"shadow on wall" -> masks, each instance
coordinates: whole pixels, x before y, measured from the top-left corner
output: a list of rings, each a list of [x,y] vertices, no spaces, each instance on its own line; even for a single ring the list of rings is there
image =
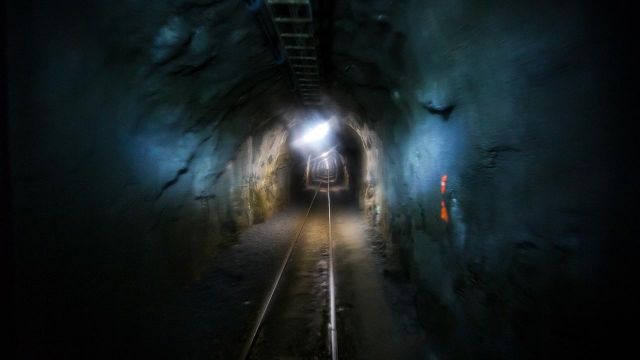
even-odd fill
[[[353,113],[350,113],[344,117],[344,124],[354,131],[357,135],[359,139],[363,157],[360,183],[359,203],[360,208],[364,210],[367,218],[372,225],[377,226],[383,222],[383,216],[385,208],[384,201],[384,195],[382,189],[379,185],[383,177],[382,166],[384,162],[382,142],[376,133],[367,124],[363,122]]]

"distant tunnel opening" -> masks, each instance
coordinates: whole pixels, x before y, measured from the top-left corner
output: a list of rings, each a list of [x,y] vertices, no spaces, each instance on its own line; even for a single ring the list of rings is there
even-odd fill
[[[363,144],[361,139],[353,128],[341,123],[334,123],[326,141],[320,147],[301,147],[295,145],[296,136],[289,136],[290,165],[290,199],[292,203],[299,204],[308,203],[318,186],[324,191],[326,187],[326,168],[328,165],[328,174],[331,179],[332,197],[335,201],[346,204],[357,204],[364,185],[364,175],[366,163]]]

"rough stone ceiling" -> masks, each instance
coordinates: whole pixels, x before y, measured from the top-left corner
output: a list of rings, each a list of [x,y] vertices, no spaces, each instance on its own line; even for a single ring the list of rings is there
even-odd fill
[[[264,114],[278,112],[298,105],[296,96],[289,79],[286,66],[278,64],[254,16],[243,1],[214,1],[183,0],[158,3],[151,7],[141,2],[130,2],[109,7],[113,15],[109,33],[115,53],[111,58],[120,59],[123,67],[132,66],[131,57],[136,58],[136,86],[143,90],[143,98],[153,109],[162,104],[171,104],[189,107],[193,111],[191,124],[184,124],[188,129],[197,124],[215,122],[225,119],[237,108],[250,102],[265,102],[261,107]],[[407,37],[391,24],[390,16],[401,14],[405,6],[385,1],[369,2],[353,1],[340,4],[335,11],[340,20],[335,23],[335,38],[332,29],[323,32],[323,36],[331,37],[332,43],[324,47],[324,79],[330,88],[343,89],[348,93],[352,87],[374,91],[382,91],[387,94],[403,79],[404,63],[401,53]],[[379,46],[371,47],[371,39],[377,39]],[[119,31],[113,32],[113,23],[119,23]]]
[[[223,119],[228,116],[228,112],[251,101],[260,96],[266,96],[272,99],[279,95],[286,97],[289,93],[286,75],[274,61],[272,54],[266,46],[262,34],[243,2],[215,1],[185,1],[176,6],[168,12],[162,26],[155,32],[150,49],[150,55],[145,66],[148,84],[148,95],[150,100],[162,102],[178,99],[200,111],[195,118],[203,118],[210,114]],[[279,99],[282,105],[287,105],[285,100]]]
[[[66,54],[84,65],[92,64],[88,71],[101,71],[96,66],[102,66],[112,74],[118,92],[132,90],[148,109],[170,106],[189,109],[190,115],[176,125],[187,131],[229,118],[230,113],[251,102],[257,117],[272,118],[274,113],[281,113],[299,105],[285,66],[278,64],[258,23],[244,1],[202,0],[167,0],[150,3],[142,1],[99,1],[88,7],[80,7],[72,1],[34,7],[24,6],[23,11],[36,11],[34,15],[52,31],[45,36],[61,37],[69,49],[46,49],[47,53]],[[339,4],[335,10],[335,29],[325,30],[321,41],[332,41],[323,50],[324,76],[329,88],[344,89],[347,93],[353,87],[388,93],[401,80],[404,63],[400,51],[406,41],[401,29],[393,28],[389,17],[404,10],[404,5],[383,1],[370,2],[353,1]],[[378,39],[380,47],[371,47],[370,39]],[[61,69],[62,74],[77,72],[77,69]],[[44,40],[26,38],[25,43]],[[69,63],[68,59],[60,58],[61,65]],[[33,59],[43,54],[32,54]],[[351,35],[359,28],[357,36]]]
[[[104,1],[92,2],[92,6],[78,6],[74,0],[42,5],[38,7],[11,3],[20,11],[28,13],[49,29],[49,33],[20,32],[24,44],[43,42],[63,44],[68,48],[45,49],[24,45],[24,52],[39,51],[25,57],[33,58],[35,71],[49,71],[37,68],[38,59],[53,54],[58,58],[60,76],[77,76],[78,70],[90,66],[84,71],[99,74],[106,69],[112,76],[111,87],[120,92],[132,92],[149,110],[168,105],[188,108],[191,114],[180,126],[186,130],[196,125],[215,123],[229,117],[230,113],[251,102],[256,113],[272,113],[291,106],[294,97],[284,69],[276,63],[257,23],[243,1],[199,0],[177,1],[147,1]],[[68,68],[69,60],[62,57],[72,57],[77,64],[77,68]],[[88,74],[87,82],[97,81]]]

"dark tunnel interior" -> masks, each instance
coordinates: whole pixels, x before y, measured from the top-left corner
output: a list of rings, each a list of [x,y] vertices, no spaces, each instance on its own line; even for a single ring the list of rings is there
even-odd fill
[[[324,148],[319,152],[312,149],[295,149],[290,136],[288,141],[290,154],[289,163],[285,166],[290,167],[290,202],[301,204],[308,204],[314,194],[314,190],[320,186],[322,191],[325,191],[323,183],[318,181],[307,180],[306,175],[307,169],[312,170],[314,161],[323,161],[322,154],[328,151],[332,151],[338,161],[337,178],[332,191],[334,200],[345,205],[357,205],[363,188],[363,171],[365,167],[364,161],[363,140],[359,138],[355,130],[347,126],[342,126],[334,130],[329,139],[331,146]]]
[[[637,202],[636,95],[633,28],[636,16],[630,4],[582,0],[277,0],[27,1],[10,0],[3,2],[3,80],[0,184],[3,339],[0,356],[7,359],[155,358],[160,359],[564,359],[619,358],[634,345],[636,294],[637,223],[633,209]]]

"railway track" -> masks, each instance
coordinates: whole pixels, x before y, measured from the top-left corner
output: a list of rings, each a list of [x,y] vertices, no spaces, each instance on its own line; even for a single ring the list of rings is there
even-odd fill
[[[319,193],[324,187],[321,182],[317,187],[304,217],[302,223],[290,245],[287,252],[263,301],[258,314],[241,353],[240,359],[244,360],[250,358],[264,325],[267,316],[273,308],[274,299],[282,285],[283,274],[287,268],[291,263],[292,255],[300,238]],[[328,261],[327,279],[328,287],[328,319],[327,327],[328,341],[330,348],[331,359],[334,360],[338,359],[336,315],[334,260],[334,247],[332,235],[331,218],[331,191],[328,170],[327,172],[326,190],[327,196],[328,243],[327,245]]]

